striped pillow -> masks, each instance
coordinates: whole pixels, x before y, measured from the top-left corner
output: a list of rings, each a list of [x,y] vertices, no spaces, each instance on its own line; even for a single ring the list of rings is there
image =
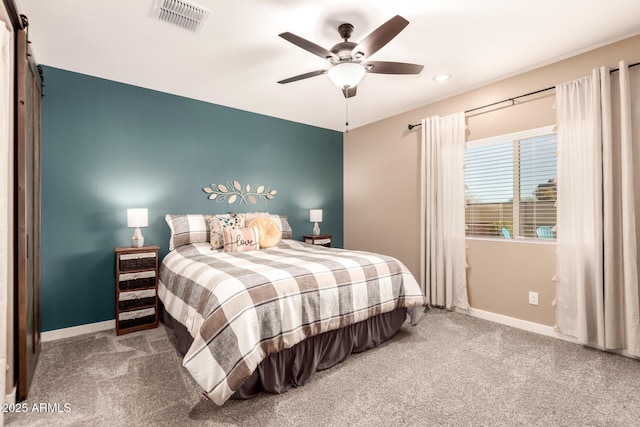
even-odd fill
[[[257,227],[252,227],[248,228],[223,228],[222,232],[224,241],[224,252],[239,252],[250,251],[259,249],[259,231]]]
[[[288,217],[285,215],[278,215],[272,214],[268,217],[275,222],[282,233],[282,239],[292,239],[292,229],[288,221]]]
[[[169,250],[172,250],[180,246],[195,243],[199,243],[208,242],[210,230],[208,220],[209,215],[197,214],[184,214],[174,215],[166,214],[165,219],[170,229],[171,233],[169,244]]]

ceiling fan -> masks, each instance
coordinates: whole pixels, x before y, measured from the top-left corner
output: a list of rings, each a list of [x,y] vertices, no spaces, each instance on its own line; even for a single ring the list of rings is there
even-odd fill
[[[344,41],[336,44],[328,50],[294,34],[287,32],[279,34],[280,37],[309,52],[329,61],[331,68],[313,71],[285,79],[277,83],[284,84],[293,82],[320,75],[327,74],[334,84],[342,89],[345,98],[355,97],[357,85],[366,73],[387,74],[418,74],[423,70],[423,65],[396,62],[378,61],[363,62],[384,46],[400,33],[409,23],[405,18],[397,15],[380,26],[359,43],[349,42],[354,26],[348,23],[341,24],[338,28],[339,35]]]

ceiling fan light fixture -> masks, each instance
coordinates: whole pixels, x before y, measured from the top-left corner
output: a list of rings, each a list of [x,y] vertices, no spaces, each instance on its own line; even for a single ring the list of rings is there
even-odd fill
[[[353,62],[343,62],[345,63],[340,63],[332,67],[328,72],[328,76],[335,85],[340,88],[351,88],[357,86],[365,75],[366,71],[364,67],[361,64]]]

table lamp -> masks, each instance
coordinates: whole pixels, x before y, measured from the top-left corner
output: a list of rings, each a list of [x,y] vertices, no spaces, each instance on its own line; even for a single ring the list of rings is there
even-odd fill
[[[140,227],[148,227],[148,209],[144,208],[138,209],[127,209],[127,221],[128,227],[132,228],[135,227],[135,230],[132,239],[132,247],[138,248],[144,246],[144,238],[141,233]]]
[[[314,222],[315,224],[313,228],[313,235],[320,235],[320,229],[318,223],[318,222],[322,222],[322,210],[320,209],[314,209],[310,210],[310,222]]]

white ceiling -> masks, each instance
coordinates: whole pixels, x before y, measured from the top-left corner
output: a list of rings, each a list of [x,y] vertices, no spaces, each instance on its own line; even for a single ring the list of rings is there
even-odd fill
[[[262,114],[341,131],[345,129],[345,100],[340,90],[324,75],[284,85],[276,84],[278,80],[326,67],[327,62],[278,37],[281,32],[291,32],[328,49],[341,40],[336,30],[339,23],[348,22],[356,26],[351,41],[358,42],[381,24],[398,14],[411,22],[399,35],[369,59],[423,64],[425,68],[419,76],[367,75],[358,87],[357,96],[349,100],[349,128],[355,128],[590,49],[640,33],[640,0],[349,0],[191,0],[213,12],[202,31],[196,34],[150,17],[154,0],[16,0],[19,12],[29,16],[29,33],[37,62],[46,65]],[[433,82],[433,75],[452,74],[452,79],[444,83]]]

